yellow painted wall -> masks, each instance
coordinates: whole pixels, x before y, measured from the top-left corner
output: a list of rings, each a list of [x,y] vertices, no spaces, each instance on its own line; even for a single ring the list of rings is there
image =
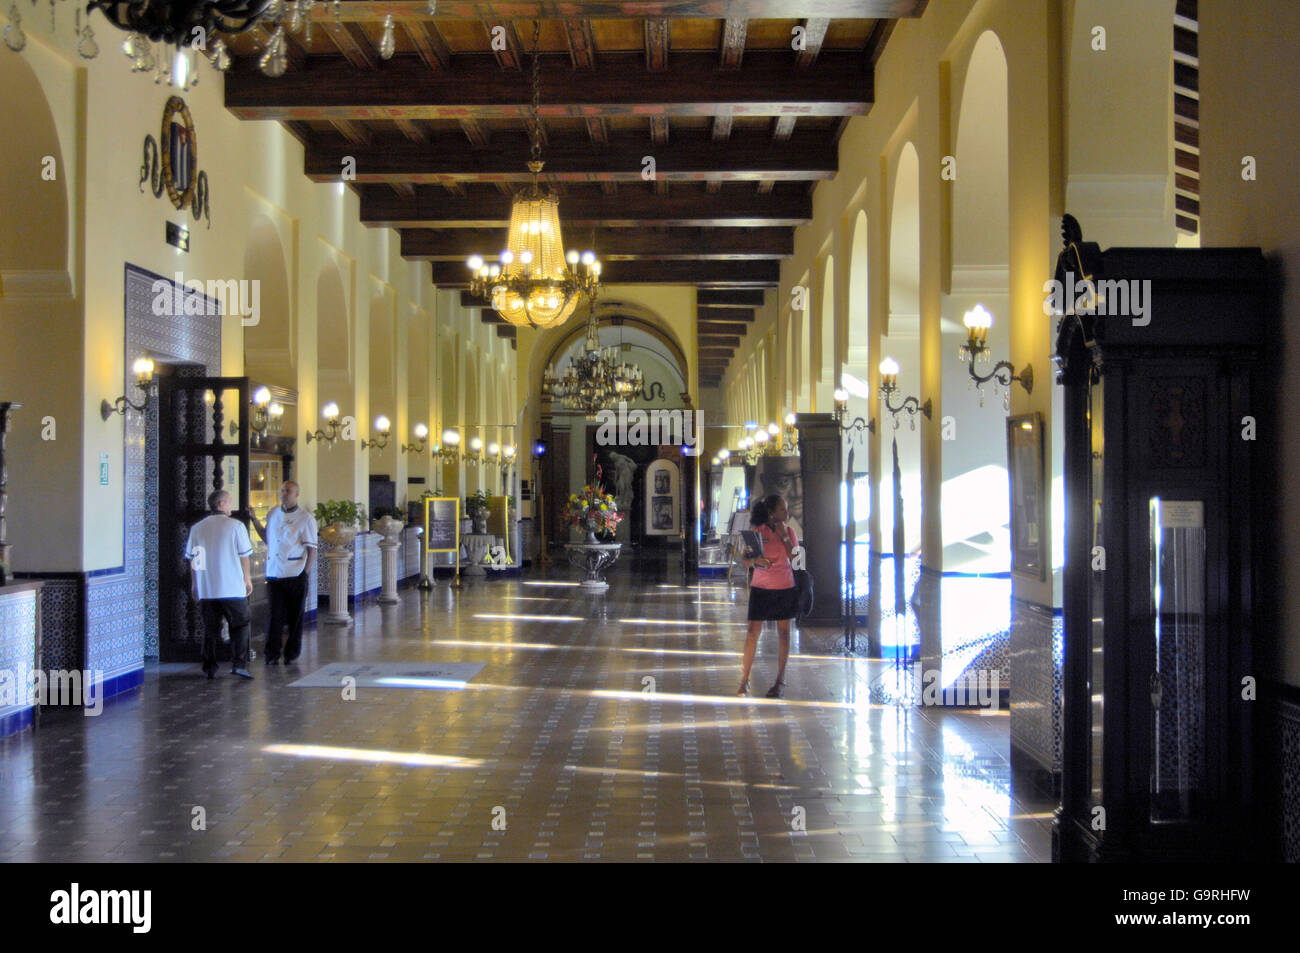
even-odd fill
[[[1300,686],[1300,549],[1294,529],[1300,525],[1300,499],[1285,490],[1300,482],[1300,448],[1293,422],[1300,418],[1300,392],[1290,383],[1300,379],[1300,194],[1294,175],[1296,149],[1300,141],[1300,63],[1295,54],[1295,39],[1300,33],[1300,6],[1288,0],[1258,0],[1247,5],[1223,0],[1201,0],[1199,8],[1201,100],[1201,221],[1203,246],[1261,246],[1276,280],[1277,329],[1258,343],[1283,384],[1269,387],[1273,405],[1265,410],[1276,429],[1259,431],[1260,451],[1281,456],[1277,472],[1261,472],[1258,491],[1275,496],[1276,527],[1262,528],[1257,541],[1263,562],[1256,594],[1271,626],[1263,635],[1277,644],[1276,656],[1263,659],[1262,670],[1293,686]],[[1243,158],[1254,157],[1257,175],[1253,181],[1243,178]]]

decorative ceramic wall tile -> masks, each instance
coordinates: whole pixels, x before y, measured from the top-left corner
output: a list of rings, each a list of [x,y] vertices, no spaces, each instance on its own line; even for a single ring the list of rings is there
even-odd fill
[[[103,670],[107,678],[143,667],[145,657],[158,652],[157,549],[158,475],[156,415],[127,412],[124,421],[124,472],[125,516],[122,573],[91,578],[87,590],[86,668]],[[209,298],[205,313],[180,316],[154,313],[154,301],[164,289],[170,295],[174,286],[171,280],[127,264],[125,271],[125,304],[124,393],[134,395],[136,390],[130,368],[135,357],[146,353],[158,360],[201,365],[207,375],[220,374],[221,318]]]
[[[1282,787],[1280,801],[1281,812],[1282,856],[1285,861],[1291,863],[1300,862],[1300,705],[1283,700],[1278,703],[1276,726],[1278,733],[1277,748],[1280,753],[1280,763],[1277,768]]]
[[[1062,710],[1063,620],[1048,608],[1013,599],[1010,647],[1010,665],[1012,672],[1010,703],[1010,733],[1012,746],[1031,757],[1047,770],[1057,774],[1062,766]]]
[[[83,634],[82,619],[83,580],[79,578],[43,579],[44,584],[41,591],[42,607],[42,667],[46,670],[66,670],[81,669],[82,641]]]
[[[5,680],[14,687],[14,704],[0,704],[0,723],[4,723],[7,717],[30,707],[27,703],[26,691],[30,683],[28,679],[35,662],[36,612],[37,590],[27,590],[0,595],[0,671],[10,676]]]

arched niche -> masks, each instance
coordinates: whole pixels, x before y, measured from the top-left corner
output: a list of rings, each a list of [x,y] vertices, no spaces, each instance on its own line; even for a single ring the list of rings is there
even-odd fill
[[[918,153],[910,140],[902,145],[895,163],[889,215],[888,311],[883,324],[879,358],[893,357],[901,366],[895,403],[907,395],[925,399],[921,392],[919,296],[920,260],[920,190]],[[904,549],[907,554],[918,553],[922,537],[921,450],[919,429],[913,430],[906,415],[900,417],[900,427],[895,430],[892,416],[882,409],[879,425],[882,436],[882,461],[880,479],[881,549],[892,554],[893,512],[892,440],[898,441],[905,532]]]
[[[835,385],[836,369],[835,364],[835,274],[836,262],[833,255],[828,255],[822,270],[818,330],[818,370],[815,395],[817,411],[828,412],[833,409],[832,395]]]
[[[680,394],[690,392],[689,364],[684,349],[676,336],[657,313],[641,305],[610,300],[597,302],[595,314],[603,336],[607,327],[623,327],[640,330],[657,341],[669,367],[674,369],[679,392],[668,394],[670,406],[678,403]],[[530,394],[540,394],[542,379],[547,368],[553,366],[559,372],[562,357],[578,342],[582,341],[586,334],[586,320],[576,320],[559,329],[550,329],[542,333],[541,339],[534,349],[529,369]]]
[[[1010,235],[1008,69],[1004,48],[995,33],[987,30],[974,43],[966,70],[954,126],[958,175],[952,183],[952,268],[950,293],[943,298],[942,376],[945,414],[952,416],[961,439],[944,442],[942,455],[943,507],[941,514],[944,570],[986,574],[1009,570],[1008,505],[1004,412],[1001,400],[986,383],[984,405],[972,389],[967,365],[952,357],[967,335],[962,320],[965,313],[978,304],[993,314],[995,321],[987,339],[995,362],[1010,355],[1009,239]],[[970,498],[984,501],[978,508],[967,505]]]
[[[254,216],[248,235],[243,262],[244,278],[250,282],[257,282],[258,304],[257,323],[244,326],[245,367],[250,378],[297,390],[296,367],[296,336],[285,254],[278,230],[273,221],[263,214]]]
[[[0,110],[0,171],[0,243],[0,272],[66,274],[68,262],[68,206],[65,183],[73,172],[65,167],[54,117],[38,78],[24,57],[6,52],[0,56],[0,89],[4,89],[4,108]],[[42,172],[49,167],[54,178],[45,178]]]
[[[372,297],[369,304],[370,331],[369,364],[370,377],[369,382],[371,419],[381,414],[388,416],[392,422],[396,420],[396,366],[391,295],[385,290],[379,290]]]
[[[332,384],[351,385],[351,336],[344,280],[338,265],[331,261],[323,266],[317,280],[317,368],[322,378],[328,376]]]

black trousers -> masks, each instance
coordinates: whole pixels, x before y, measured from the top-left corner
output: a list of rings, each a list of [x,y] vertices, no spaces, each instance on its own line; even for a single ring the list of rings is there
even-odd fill
[[[303,621],[307,588],[307,576],[304,572],[292,577],[267,579],[270,606],[269,611],[269,625],[264,656],[269,663],[281,657],[281,630],[287,623],[289,634],[283,648],[283,657],[292,662],[301,652]]]
[[[247,598],[232,598],[228,599],[205,599],[200,602],[204,631],[202,646],[202,663],[205,673],[217,670],[217,647],[220,642],[221,625],[223,617],[229,625],[232,659],[232,669],[247,669],[249,662],[249,646],[250,612]]]

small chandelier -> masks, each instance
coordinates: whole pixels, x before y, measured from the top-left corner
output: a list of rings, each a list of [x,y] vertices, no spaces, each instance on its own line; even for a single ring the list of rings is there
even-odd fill
[[[540,19],[534,27],[531,118],[533,133],[530,161],[526,164],[533,177],[532,183],[513,198],[506,250],[500,254],[498,263],[486,263],[482,256],[474,255],[466,262],[471,271],[470,293],[490,300],[492,307],[511,325],[544,329],[566,323],[584,299],[594,300],[597,295],[601,265],[592,251],[564,250],[559,215],[559,198],[538,178],[545,164],[541,160],[539,55]]]
[[[583,352],[573,358],[561,377],[556,378],[549,368],[545,373],[542,387],[544,395],[558,402],[564,407],[591,414],[615,402],[631,400],[643,395],[643,373],[639,367],[618,361],[616,348],[599,346],[598,323],[593,310],[589,320]]]
[[[199,52],[206,56],[216,70],[225,72],[232,63],[226,39],[263,25],[269,34],[258,59],[259,70],[268,77],[282,77],[289,65],[288,34],[301,34],[305,45],[311,44],[312,10],[318,0],[129,0],[91,0],[86,4],[87,22],[83,29],[79,9],[76,18],[79,54],[87,60],[96,57],[99,50],[87,14],[97,8],[109,23],[128,34],[122,46],[134,72],[153,72],[157,84],[166,78],[169,85],[187,89],[199,81],[195,67]],[[393,26],[387,19],[380,55],[389,59]],[[336,20],[341,20],[341,4],[334,2],[332,7]],[[13,49],[22,49],[9,38],[6,30],[6,40]]]

